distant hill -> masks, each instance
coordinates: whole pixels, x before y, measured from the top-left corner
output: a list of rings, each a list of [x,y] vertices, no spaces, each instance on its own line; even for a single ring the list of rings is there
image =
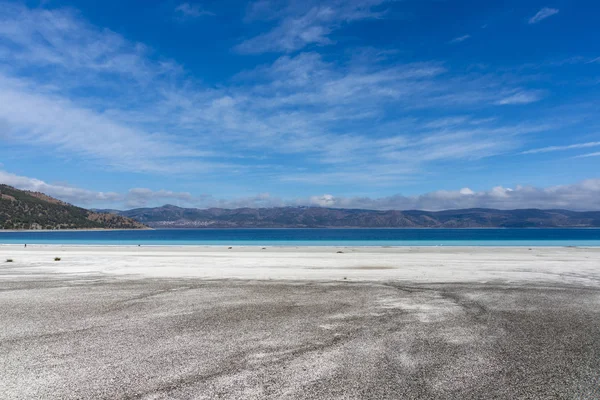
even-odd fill
[[[434,212],[412,210],[408,211],[388,211],[336,209],[313,207],[250,208],[232,209],[211,208],[207,209],[183,208],[170,205],[153,208],[142,208],[125,211],[109,211],[128,217],[155,228],[341,228],[345,227],[360,228],[528,228],[585,227],[600,227],[600,212],[578,212],[563,210],[542,210],[534,209],[512,210],[478,209],[453,210]]]
[[[435,212],[414,210],[404,211],[389,210],[385,211],[312,207],[250,208],[231,209],[213,208],[207,209],[185,208],[169,205],[152,208],[141,208],[124,211],[110,209],[104,210],[88,210],[74,206],[41,193],[18,190],[10,186],[0,185],[0,229],[144,229],[148,226],[156,228],[531,228],[600,227],[600,212],[578,212],[563,210],[544,210],[532,209],[510,210],[480,209],[451,210]]]
[[[108,214],[95,212],[74,206],[41,193],[19,190],[9,186],[0,184],[0,229],[121,229],[144,229],[148,227],[136,221],[126,217],[114,214]]]

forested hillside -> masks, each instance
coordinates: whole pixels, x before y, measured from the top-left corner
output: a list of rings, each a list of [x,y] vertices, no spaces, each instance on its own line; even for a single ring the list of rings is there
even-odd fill
[[[53,230],[64,229],[144,229],[146,226],[132,219],[120,215],[99,213],[74,206],[48,196],[42,193],[19,190],[9,186],[0,184],[0,229],[12,229],[16,230],[27,229],[49,229]]]

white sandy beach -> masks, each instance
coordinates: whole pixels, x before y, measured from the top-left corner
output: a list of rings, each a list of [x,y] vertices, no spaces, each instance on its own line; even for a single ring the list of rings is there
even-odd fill
[[[0,245],[0,377],[1,397],[9,399],[215,399],[423,399],[490,398],[500,399],[599,398],[600,360],[600,248],[415,247],[411,248],[347,247],[160,247],[21,245]]]
[[[548,247],[393,247],[260,247],[174,246],[90,246],[30,245],[26,248],[20,245],[0,245],[0,260],[13,259],[13,263],[2,263],[3,268],[10,268],[14,274],[48,273],[86,275],[100,274],[127,277],[224,279],[229,278],[265,280],[338,280],[381,281],[397,280],[426,283],[485,282],[561,283],[594,286],[600,285],[600,248]],[[54,261],[54,257],[60,257],[62,261]]]

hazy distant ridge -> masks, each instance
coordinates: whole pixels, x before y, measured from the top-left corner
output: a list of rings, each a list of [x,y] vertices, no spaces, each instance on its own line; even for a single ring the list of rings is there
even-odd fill
[[[170,204],[160,207],[135,209],[124,211],[110,211],[136,220],[149,226],[159,228],[316,228],[320,227],[331,228],[351,227],[362,228],[374,227],[383,228],[486,228],[498,227],[515,228],[540,227],[600,227],[600,212],[578,212],[563,210],[539,210],[535,209],[511,210],[477,209],[453,210],[434,212],[412,210],[408,211],[388,211],[337,209],[309,207],[253,208],[227,209],[215,208],[207,209],[181,208]]]

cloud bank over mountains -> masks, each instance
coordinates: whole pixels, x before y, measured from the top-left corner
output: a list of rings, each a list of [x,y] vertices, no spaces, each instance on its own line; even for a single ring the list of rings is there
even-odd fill
[[[395,195],[381,198],[336,196],[329,194],[311,196],[306,198],[284,199],[264,193],[253,196],[230,199],[221,199],[208,194],[196,196],[186,192],[175,192],[164,190],[155,191],[145,188],[134,188],[124,193],[112,193],[96,192],[61,184],[50,184],[40,180],[12,174],[0,170],[0,182],[24,190],[39,191],[68,202],[83,206],[93,204],[98,206],[104,204],[122,209],[162,205],[166,203],[173,203],[182,207],[208,208],[212,207],[231,208],[256,207],[308,206],[336,208],[387,210],[419,210],[436,211],[450,209],[478,208],[515,209],[528,208],[551,209],[566,209],[576,211],[585,211],[600,210],[600,179],[586,180],[575,184],[538,188],[530,186],[518,186],[514,188],[495,187],[484,191],[474,191],[468,188],[451,191],[437,191],[414,196]]]

